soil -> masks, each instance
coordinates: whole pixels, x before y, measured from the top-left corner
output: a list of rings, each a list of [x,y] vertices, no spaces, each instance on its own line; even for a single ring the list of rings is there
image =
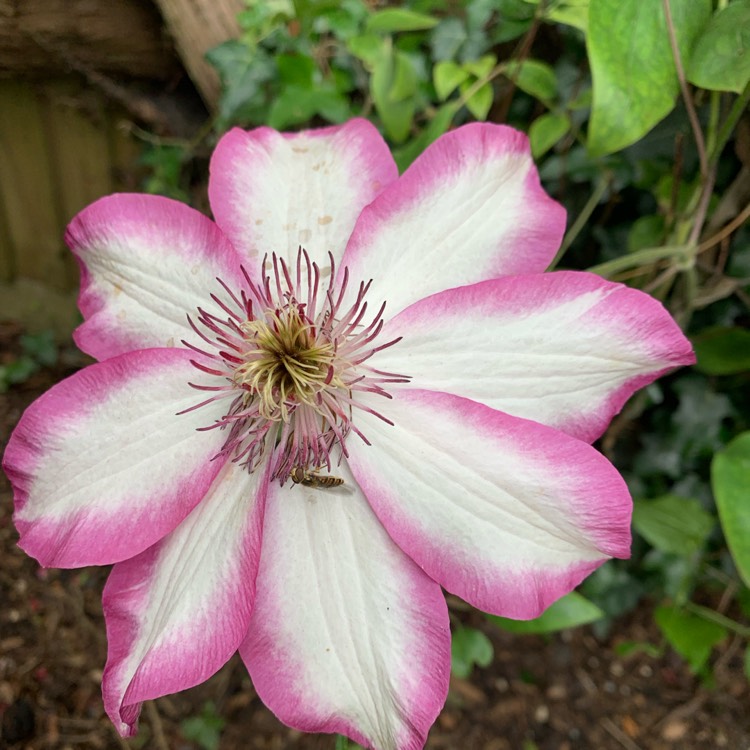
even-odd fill
[[[511,635],[494,628],[464,604],[449,597],[453,621],[481,628],[493,642],[496,657],[489,668],[475,670],[469,680],[453,679],[447,704],[429,735],[428,749],[499,750],[690,750],[719,748],[750,750],[750,690],[742,668],[742,642],[730,639],[713,651],[713,685],[697,679],[679,657],[667,649],[658,658],[641,651],[618,657],[617,644],[627,641],[660,644],[648,601],[614,626],[605,640],[598,640],[588,627],[544,637]],[[128,741],[119,739],[103,711],[99,687],[106,656],[106,641],[100,599],[108,569],[92,568],[71,571],[43,569],[17,547],[17,534],[11,521],[12,500],[8,481],[0,474],[0,748],[15,750],[121,749],[192,750],[202,747],[184,736],[181,726],[187,718],[199,716],[209,700],[225,722],[218,750],[332,750],[335,741],[329,736],[303,734],[282,726],[257,698],[241,661],[235,656],[220,672],[201,686],[145,704],[139,737]],[[0,397],[0,442],[3,446],[24,408],[52,384],[84,363],[73,350],[65,351],[57,368],[44,370]],[[18,353],[19,325],[0,324],[0,362]]]

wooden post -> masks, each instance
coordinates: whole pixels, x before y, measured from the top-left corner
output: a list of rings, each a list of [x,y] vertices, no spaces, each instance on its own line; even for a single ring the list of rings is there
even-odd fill
[[[246,6],[243,0],[155,0],[174,39],[175,45],[185,67],[209,109],[215,111],[217,107],[220,91],[220,83],[216,71],[204,58],[205,53],[212,48],[228,40],[237,38],[241,32],[236,19],[237,14]]]

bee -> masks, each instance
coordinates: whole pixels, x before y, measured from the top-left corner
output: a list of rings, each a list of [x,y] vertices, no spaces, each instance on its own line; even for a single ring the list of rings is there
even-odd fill
[[[322,475],[314,471],[308,471],[304,468],[295,466],[291,470],[290,475],[293,482],[305,486],[317,488],[330,488],[339,486],[344,484],[344,479],[331,475]]]

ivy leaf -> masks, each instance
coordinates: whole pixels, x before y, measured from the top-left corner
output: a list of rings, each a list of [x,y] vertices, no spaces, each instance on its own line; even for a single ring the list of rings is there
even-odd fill
[[[687,70],[687,76],[690,82],[705,89],[741,93],[750,81],[750,0],[737,0],[715,14],[708,25],[698,38]]]
[[[725,450],[718,453],[714,456],[711,467],[711,482],[723,531],[735,564],[744,583],[750,587],[750,431],[741,434],[729,443]]]
[[[252,119],[256,116],[262,116],[265,102],[264,85],[274,77],[275,63],[258,49],[254,51],[240,41],[233,40],[224,43],[210,50],[205,54],[208,60],[218,71],[223,83],[223,90],[219,105],[219,126],[225,128],[230,124]]]
[[[306,88],[312,87],[315,73],[315,64],[311,57],[304,55],[279,55],[275,58],[280,80],[286,85],[290,86],[294,85]]]
[[[463,20],[456,18],[444,18],[432,31],[430,37],[430,46],[433,60],[438,61],[450,60],[458,56],[459,51],[468,38],[467,30]]]
[[[594,155],[601,156],[622,149],[638,140],[673,109],[679,86],[662,3],[655,0],[590,0],[587,42],[593,79],[593,106],[589,131],[589,150]],[[683,61],[689,60],[693,42],[708,22],[711,12],[711,0],[669,0],[679,49]]]

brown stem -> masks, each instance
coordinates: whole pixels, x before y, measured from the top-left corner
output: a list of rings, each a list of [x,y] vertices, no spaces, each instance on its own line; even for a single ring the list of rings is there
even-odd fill
[[[670,0],[663,0],[666,24],[679,83],[683,98],[694,135],[700,163],[700,171],[705,180],[708,176],[708,160],[703,136],[693,102],[688,87],[682,63],[671,12]]]
[[[739,215],[738,215],[728,224],[716,234],[699,245],[697,252],[701,253],[709,249],[721,241],[728,236],[744,223],[750,216],[750,204],[748,204]]]

